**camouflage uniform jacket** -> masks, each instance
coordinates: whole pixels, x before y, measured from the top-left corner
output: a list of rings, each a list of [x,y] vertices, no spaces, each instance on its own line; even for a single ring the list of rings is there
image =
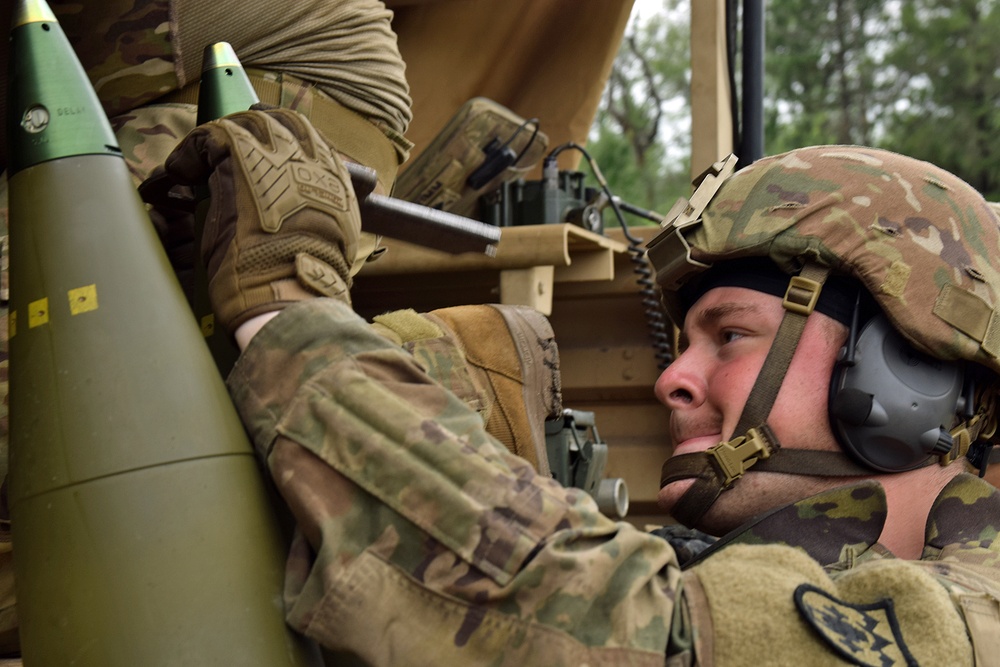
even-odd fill
[[[925,562],[896,559],[876,543],[887,511],[883,488],[873,481],[842,489],[779,510],[736,536],[683,572],[668,542],[602,516],[589,497],[541,475],[486,434],[479,415],[424,373],[425,363],[380,336],[344,303],[320,298],[287,307],[254,337],[228,379],[232,396],[273,481],[296,519],[298,532],[287,563],[285,589],[286,620],[333,651],[359,658],[367,664],[616,665],[903,665],[974,664],[1000,635],[1000,575],[995,540],[1000,495],[983,481],[963,474],[943,491],[932,514]]]
[[[924,550],[919,561],[900,560],[878,542],[887,515],[885,495],[880,485],[872,481],[845,486],[776,510],[725,537],[700,555],[684,575],[685,593],[691,604],[699,664],[727,663],[729,651],[739,652],[746,664],[753,664],[756,655],[769,664],[781,653],[774,645],[790,637],[775,624],[782,612],[775,592],[788,589],[795,591],[782,602],[805,622],[812,640],[820,639],[828,650],[858,664],[938,664],[942,657],[950,664],[998,664],[996,649],[1000,640],[1000,493],[992,485],[964,472],[953,479],[938,496],[927,519]],[[823,567],[833,587],[789,576],[782,551],[789,547]],[[917,600],[929,606],[951,604],[957,610],[965,627],[952,623],[948,631],[933,626],[940,618],[926,610],[927,618],[916,624],[923,636],[905,627],[919,613]],[[758,567],[768,571],[758,615],[754,611],[752,578]],[[929,644],[948,642],[952,653],[943,652],[931,662],[927,649]],[[801,647],[802,664],[819,664],[806,645]],[[733,632],[732,624],[740,624],[742,635]],[[696,603],[707,597],[707,606]],[[759,559],[761,550],[769,557]],[[743,567],[733,571],[734,562]]]

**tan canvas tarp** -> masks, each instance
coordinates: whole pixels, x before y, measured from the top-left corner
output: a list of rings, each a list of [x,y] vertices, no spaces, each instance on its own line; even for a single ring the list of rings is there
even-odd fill
[[[398,35],[400,51],[407,65],[414,115],[407,137],[416,144],[411,160],[426,146],[460,106],[471,97],[484,96],[506,106],[524,118],[538,117],[552,147],[568,141],[585,142],[629,16],[634,0],[389,0],[386,5],[396,13],[392,24]],[[580,154],[569,150],[559,162],[564,169],[576,166]]]

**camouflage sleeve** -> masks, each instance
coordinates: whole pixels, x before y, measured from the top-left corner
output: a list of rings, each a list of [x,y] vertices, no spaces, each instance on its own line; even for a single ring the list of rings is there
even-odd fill
[[[287,72],[317,85],[345,106],[402,136],[411,118],[409,93],[404,67],[390,23],[392,15],[379,0],[300,0],[294,3],[276,3],[269,0],[227,0],[208,3],[185,0],[103,0],[99,3],[74,0],[49,0],[89,76],[109,116],[119,115],[199,79],[204,47],[220,40],[231,43],[244,66]]]
[[[732,545],[684,573],[684,593],[696,631],[696,647],[702,664],[899,665],[973,665],[972,649],[963,619],[945,588],[916,562],[892,559],[869,561],[832,577],[800,549],[782,545]]]
[[[412,118],[409,87],[405,77],[405,67],[391,23],[393,15],[380,0],[298,0],[293,3],[264,0],[218,0],[210,4],[198,0],[171,0],[181,85],[199,79],[201,69],[201,52],[205,45],[218,41],[230,42],[244,66],[288,73],[313,84],[336,101],[394,135],[404,135]]]
[[[319,298],[288,307],[256,335],[229,378],[231,393],[278,489],[297,520],[298,532],[286,571],[286,611],[288,622],[330,649],[356,654],[368,664],[608,664],[663,665],[680,574],[672,551],[665,541],[601,516],[587,495],[535,474],[531,466],[488,436],[477,413],[427,377],[410,355],[377,334],[344,304]]]

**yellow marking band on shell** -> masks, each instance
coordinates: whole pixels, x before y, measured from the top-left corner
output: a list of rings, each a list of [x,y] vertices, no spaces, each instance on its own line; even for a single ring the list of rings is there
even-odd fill
[[[28,322],[29,328],[34,328],[49,323],[49,310],[47,298],[43,298],[29,303],[28,310]]]
[[[210,313],[210,314],[203,316],[200,321],[200,327],[203,337],[207,338],[213,335],[215,330],[215,321],[214,314]]]
[[[79,314],[96,310],[98,306],[97,292],[95,283],[86,286],[69,290],[68,295],[69,305],[71,314],[75,316]]]
[[[56,16],[46,2],[42,0],[28,0],[17,5],[12,18],[11,29],[32,23],[43,22],[57,22]]]

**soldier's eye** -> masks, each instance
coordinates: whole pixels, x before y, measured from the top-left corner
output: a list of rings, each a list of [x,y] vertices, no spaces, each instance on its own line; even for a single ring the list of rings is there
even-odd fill
[[[743,338],[745,335],[743,332],[729,329],[725,329],[720,332],[720,337],[724,345]]]

